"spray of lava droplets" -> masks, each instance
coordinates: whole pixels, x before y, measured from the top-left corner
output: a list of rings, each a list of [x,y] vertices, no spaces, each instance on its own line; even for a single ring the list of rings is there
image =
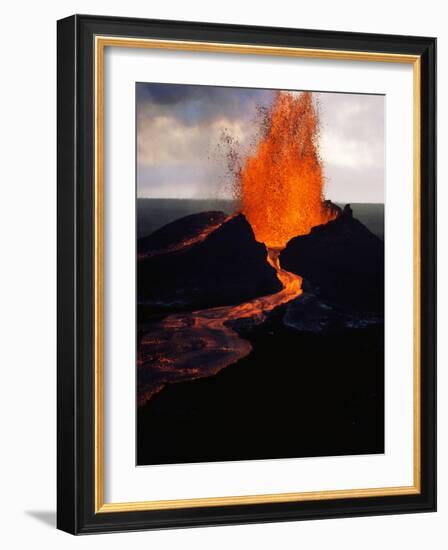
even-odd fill
[[[336,210],[323,200],[323,192],[324,178],[317,145],[319,128],[317,114],[314,107],[311,93],[305,92],[298,95],[287,92],[278,92],[265,122],[266,128],[254,154],[247,158],[240,172],[240,187],[242,210],[252,227],[257,241],[264,243],[268,249],[283,249],[291,238],[309,233],[314,226],[324,224],[338,216]]]

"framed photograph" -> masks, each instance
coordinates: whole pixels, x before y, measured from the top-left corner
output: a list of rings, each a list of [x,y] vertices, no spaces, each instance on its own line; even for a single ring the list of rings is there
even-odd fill
[[[435,38],[429,38],[75,15],[58,22],[58,528],[74,534],[145,529],[434,511],[436,506],[435,429],[435,250]]]

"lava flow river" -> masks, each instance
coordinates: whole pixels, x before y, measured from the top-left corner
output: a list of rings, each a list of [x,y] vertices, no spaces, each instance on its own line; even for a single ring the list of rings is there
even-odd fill
[[[234,320],[248,318],[263,319],[265,314],[299,296],[302,292],[302,277],[281,268],[279,261],[280,249],[268,249],[267,260],[276,271],[283,288],[277,293],[261,297],[233,306],[224,306],[195,311],[190,313],[175,314],[167,316],[142,338],[137,362],[139,383],[138,398],[139,405],[143,405],[167,383],[176,382],[211,376],[249,354],[252,348],[250,343],[241,337],[227,323]]]

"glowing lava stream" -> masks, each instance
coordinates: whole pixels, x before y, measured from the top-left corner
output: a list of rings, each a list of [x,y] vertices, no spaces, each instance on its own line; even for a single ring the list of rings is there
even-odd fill
[[[226,217],[224,220],[217,223],[213,223],[205,227],[197,234],[181,241],[173,245],[160,249],[153,250],[149,252],[143,253],[137,255],[137,260],[140,260],[165,254],[169,252],[178,252],[204,241],[208,236],[211,233],[221,226],[222,224],[236,216],[236,214],[233,214]]]
[[[190,313],[169,315],[143,337],[137,363],[139,370],[139,404],[143,405],[150,397],[162,389],[166,383],[188,380],[211,376],[228,366],[248,355],[252,349],[251,344],[225,323],[238,319],[251,318],[263,319],[264,314],[283,304],[287,303],[302,294],[302,277],[282,269],[279,263],[279,256],[281,249],[268,249],[267,258],[270,265],[276,270],[278,277],[284,288],[275,294],[265,296],[234,306],[224,306],[201,310]]]

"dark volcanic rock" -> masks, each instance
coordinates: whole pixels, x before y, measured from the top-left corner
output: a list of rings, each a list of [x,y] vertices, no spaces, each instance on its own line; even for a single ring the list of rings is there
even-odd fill
[[[206,231],[223,223],[227,216],[225,213],[218,211],[210,211],[189,215],[181,218],[158,229],[148,236],[138,239],[137,244],[137,252],[139,255],[144,254],[152,254],[171,249],[185,241],[194,239]]]
[[[384,453],[384,409],[383,328],[381,324],[356,330],[330,331],[314,333],[298,331],[286,328],[276,310],[262,325],[238,328],[250,342],[253,350],[250,355],[210,377],[167,385],[137,412],[138,447],[137,464],[146,464],[320,456]]]
[[[352,217],[350,208],[345,208],[339,219],[314,229],[309,235],[293,239],[281,255],[282,267],[303,276],[303,294],[260,318],[236,319],[225,324],[251,345],[251,352],[212,376],[171,383],[168,376],[176,364],[160,363],[168,374],[163,381],[164,387],[137,410],[137,464],[153,464],[384,453],[384,326],[382,322],[384,262],[383,243]],[[251,228],[243,216],[238,216],[226,222],[200,242],[178,251],[155,255],[139,262],[138,282],[141,299],[152,300],[151,309],[160,297],[175,308],[203,308],[222,303],[239,303],[253,297],[278,291],[280,287],[275,272],[266,261],[266,249],[256,242]],[[160,342],[159,334],[153,332],[155,347],[149,340],[148,353],[157,353]],[[197,344],[193,339],[178,348],[182,357]],[[177,333],[170,329],[167,336],[172,339]],[[225,344],[217,346],[218,352],[227,349]]]
[[[319,295],[324,301],[352,311],[371,312],[381,313],[384,309],[384,243],[352,216],[352,209],[347,205],[339,218],[324,225],[316,227],[307,235],[293,238],[280,255],[280,259],[282,267],[299,275],[319,289]]]
[[[346,331],[348,329],[363,329],[371,326],[380,325],[383,321],[383,317],[374,313],[353,313],[324,302],[317,297],[313,292],[305,290],[301,296],[287,304],[283,320],[285,326],[296,330],[302,332],[314,334],[322,334]]]
[[[242,214],[230,219],[213,231],[202,241],[180,250],[145,258],[138,262],[137,271],[138,297],[139,301],[158,309],[193,309],[240,303],[264,295],[279,291],[281,287],[274,269],[266,262],[266,250],[263,244],[256,243],[252,229]],[[169,230],[165,227],[165,233],[170,234]]]

